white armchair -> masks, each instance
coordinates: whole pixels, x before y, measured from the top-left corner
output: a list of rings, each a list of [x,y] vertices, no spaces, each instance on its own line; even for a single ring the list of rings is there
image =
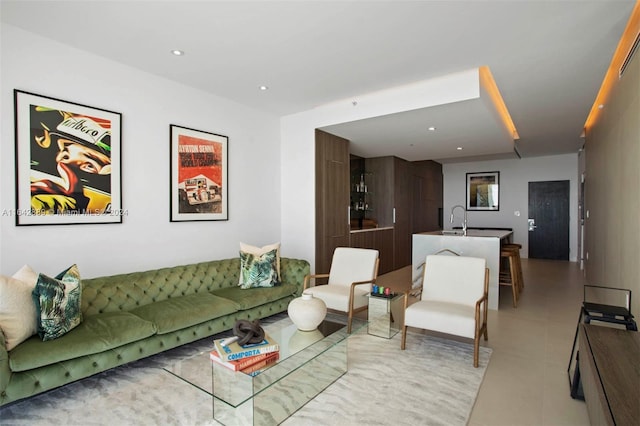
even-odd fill
[[[329,309],[348,313],[348,326],[347,333],[351,332],[352,319],[354,314],[367,309],[368,305],[367,295],[371,292],[372,285],[376,280],[378,271],[379,261],[377,250],[345,247],[337,247],[333,254],[330,272],[305,276],[304,283],[304,291],[323,300]],[[327,285],[315,285],[316,278],[329,278]],[[310,286],[312,279],[314,286]]]
[[[489,270],[486,266],[486,259],[458,256],[428,255],[426,261],[423,276],[421,300],[408,306],[408,295],[405,295],[405,321],[402,334],[401,349],[405,350],[407,327],[412,327],[435,331],[474,339],[474,367],[478,367],[479,341],[482,334],[487,341],[487,313]]]

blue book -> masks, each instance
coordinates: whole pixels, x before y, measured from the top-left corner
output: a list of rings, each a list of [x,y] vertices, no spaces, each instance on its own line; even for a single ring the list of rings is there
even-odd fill
[[[262,342],[254,344],[240,345],[232,338],[215,339],[214,344],[215,348],[219,355],[222,361],[234,361],[253,356],[279,351],[279,345],[265,332],[265,337]]]

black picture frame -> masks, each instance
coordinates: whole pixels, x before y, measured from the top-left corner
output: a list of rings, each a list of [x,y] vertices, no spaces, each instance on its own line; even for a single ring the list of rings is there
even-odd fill
[[[171,124],[170,129],[170,222],[199,221],[220,221],[229,219],[228,208],[228,137],[223,135]]]
[[[466,209],[469,211],[499,211],[500,185],[500,171],[493,171],[491,172],[466,173]]]
[[[14,89],[16,209],[16,226],[122,223],[124,217],[128,212],[122,208],[121,152],[122,126],[122,114],[113,111]]]

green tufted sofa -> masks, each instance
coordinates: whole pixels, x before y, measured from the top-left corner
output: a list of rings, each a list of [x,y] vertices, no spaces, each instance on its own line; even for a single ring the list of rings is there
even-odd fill
[[[82,303],[83,322],[64,336],[44,343],[38,336],[34,336],[7,352],[3,336],[0,332],[0,406],[24,398],[34,395],[129,362],[231,329],[237,319],[261,319],[286,310],[290,301],[301,294],[305,275],[309,273],[309,263],[305,260],[281,258],[281,271],[282,285],[270,288],[239,289],[240,260],[235,258],[83,280]]]

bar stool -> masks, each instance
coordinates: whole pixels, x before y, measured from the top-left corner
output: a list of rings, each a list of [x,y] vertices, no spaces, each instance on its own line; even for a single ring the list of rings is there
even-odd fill
[[[524,290],[524,283],[520,251],[522,247],[521,244],[513,243],[505,243],[502,247],[513,249],[517,256],[516,266],[517,266],[519,290],[520,292]]]
[[[513,308],[517,307],[519,296],[519,278],[517,266],[518,253],[515,248],[503,247],[502,246],[500,255],[501,259],[505,259],[508,266],[505,270],[501,271],[499,275],[499,285],[511,286],[512,290],[513,304]]]

